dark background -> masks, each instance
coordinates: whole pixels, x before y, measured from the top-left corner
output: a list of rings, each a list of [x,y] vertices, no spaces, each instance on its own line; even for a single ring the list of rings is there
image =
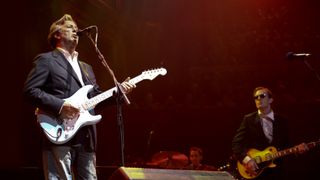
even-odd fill
[[[42,133],[33,114],[33,107],[22,99],[23,84],[32,65],[33,58],[39,53],[50,50],[46,40],[51,23],[68,13],[77,21],[79,28],[84,28],[90,25],[97,25],[99,29],[98,45],[120,82],[128,76],[135,77],[145,70],[162,67],[167,68],[167,75],[158,77],[152,81],[142,81],[129,96],[132,105],[123,107],[125,131],[125,158],[127,166],[134,166],[146,161],[154,154],[160,151],[176,151],[187,154],[189,146],[201,146],[204,150],[204,162],[218,167],[224,165],[231,154],[231,140],[244,115],[255,110],[252,91],[256,86],[267,86],[274,92],[274,111],[286,115],[290,120],[290,136],[294,145],[303,142],[318,141],[320,128],[318,111],[320,107],[320,82],[316,75],[320,70],[320,41],[319,8],[320,2],[316,0],[153,0],[44,0],[38,1],[30,0],[25,2],[12,1],[2,6],[1,49],[3,56],[1,68],[3,83],[2,88],[2,137],[0,169],[4,172],[14,173],[22,169],[26,172],[39,169],[41,165],[40,137]],[[98,125],[98,141],[97,164],[99,168],[120,165],[121,158],[115,107],[109,107],[100,112],[104,118]],[[306,154],[292,157],[287,165],[289,179],[304,179],[319,178],[319,148],[315,148]],[[92,65],[102,89],[108,89],[113,86],[110,76],[101,65],[89,40],[85,36],[80,38],[78,49],[81,59]],[[290,51],[311,53],[313,56],[304,59],[287,60],[286,53]],[[303,62],[307,62],[314,68],[313,72]]]

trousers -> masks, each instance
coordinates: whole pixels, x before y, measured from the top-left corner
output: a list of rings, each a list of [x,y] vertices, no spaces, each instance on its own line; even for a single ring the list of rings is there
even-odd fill
[[[44,148],[42,152],[43,170],[45,178],[47,180],[95,180],[97,179],[96,168],[96,156],[95,152],[87,152],[81,145],[77,146],[54,146],[56,145],[50,147]]]

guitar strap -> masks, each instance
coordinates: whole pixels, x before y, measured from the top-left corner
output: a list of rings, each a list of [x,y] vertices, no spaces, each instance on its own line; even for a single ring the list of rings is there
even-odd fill
[[[96,134],[97,134],[96,126],[94,124],[93,127],[93,132],[90,130],[88,131],[91,137],[93,137],[94,141],[90,141],[90,148],[91,146],[92,150],[95,150],[97,147],[97,138]],[[84,64],[83,62],[79,61],[80,67],[82,71],[84,76],[82,77],[85,77],[85,81],[93,85],[94,85],[94,84],[90,78],[89,75],[87,68]]]
[[[93,84],[89,77],[89,74],[86,67],[83,62],[79,61],[80,66],[86,81],[87,82],[91,82],[89,83]]]

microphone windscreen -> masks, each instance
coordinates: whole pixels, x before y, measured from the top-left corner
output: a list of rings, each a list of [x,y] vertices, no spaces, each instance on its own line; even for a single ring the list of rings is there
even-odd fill
[[[289,52],[286,54],[286,58],[290,60],[294,58],[294,53],[293,52]]]

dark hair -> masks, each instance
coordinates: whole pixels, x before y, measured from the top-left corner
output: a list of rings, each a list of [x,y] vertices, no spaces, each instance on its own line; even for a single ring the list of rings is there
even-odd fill
[[[203,153],[203,152],[201,148],[197,147],[191,147],[190,149],[190,153],[192,151],[197,151],[202,157]]]
[[[265,87],[259,86],[260,87],[256,87],[253,92],[253,96],[255,96],[256,92],[260,90],[266,90],[267,93],[269,98],[272,98],[272,93],[269,89]]]

